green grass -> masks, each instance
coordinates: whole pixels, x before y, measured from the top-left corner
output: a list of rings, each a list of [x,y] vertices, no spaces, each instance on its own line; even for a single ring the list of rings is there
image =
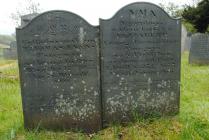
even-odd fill
[[[12,63],[16,63],[14,62],[18,63],[14,60],[8,60],[1,58],[0,59],[0,68],[5,65],[11,64]],[[16,69],[17,69],[17,68],[16,67]]]
[[[21,140],[89,140],[115,140],[119,139],[126,140],[159,140],[209,140],[209,66],[194,66],[188,65],[188,55],[187,53],[182,56],[181,79],[181,104],[180,111],[179,115],[172,117],[167,117],[155,119],[156,118],[143,120],[139,118],[135,123],[131,123],[126,126],[114,125],[99,132],[95,134],[89,135],[84,134],[80,133],[66,132],[56,132],[48,131],[44,130],[39,132],[33,131],[28,131],[24,130],[23,123],[23,119],[22,112],[20,91],[19,84],[19,79],[11,77],[11,75],[18,77],[17,63],[11,66],[11,67],[0,70],[3,75],[7,75],[6,77],[0,78],[0,140],[14,139]]]

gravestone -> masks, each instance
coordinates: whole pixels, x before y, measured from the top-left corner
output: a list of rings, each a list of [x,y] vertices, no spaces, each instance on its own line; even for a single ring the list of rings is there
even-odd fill
[[[103,121],[105,126],[113,122],[127,122],[134,119],[136,114],[139,114],[143,116],[158,115],[175,114],[179,112],[180,80],[180,65],[181,43],[181,21],[177,19],[173,19],[164,11],[159,7],[150,3],[143,2],[139,3],[134,3],[126,6],[119,10],[111,19],[105,20],[100,20],[101,54],[101,67],[103,114]]]
[[[142,2],[130,4],[124,7],[120,10],[109,20],[100,20],[100,26],[96,27],[92,26],[79,16],[70,12],[62,11],[50,11],[37,16],[20,27],[16,30],[21,89],[24,118],[25,127],[30,129],[40,127],[52,129],[65,129],[82,130],[85,132],[94,132],[108,125],[113,122],[129,122],[139,115],[146,117],[152,115],[171,115],[179,112],[180,85],[180,66],[181,44],[181,21],[178,19],[173,19],[164,11],[159,7],[150,3]]]
[[[189,63],[192,64],[206,65],[209,64],[209,35],[207,34],[195,33],[197,34],[193,34],[191,38],[191,47],[189,55]]]
[[[39,14],[37,13],[31,13],[33,14],[29,14],[21,16],[21,25],[20,26],[22,27],[26,25],[34,18]]]
[[[16,41],[12,41],[10,44],[10,48],[17,48],[17,44]]]
[[[8,48],[4,48],[3,51],[3,57],[4,59],[8,59],[12,60],[17,59],[17,46],[16,41],[12,41],[10,44],[10,47]]]
[[[188,32],[187,31],[186,27],[182,24],[181,39],[181,52],[189,51],[191,47],[191,38]]]
[[[36,128],[40,125],[41,128],[58,129],[66,129],[81,130],[85,132],[91,132],[99,130],[101,127],[101,115],[100,88],[98,48],[99,50],[99,31],[98,27],[94,27],[89,24],[83,19],[77,15],[66,11],[50,11],[40,15],[35,18],[25,26],[16,30],[17,38],[21,88],[25,128]]]

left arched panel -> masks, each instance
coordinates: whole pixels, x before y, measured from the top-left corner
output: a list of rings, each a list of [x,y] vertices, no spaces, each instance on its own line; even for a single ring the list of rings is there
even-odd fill
[[[70,12],[62,11],[49,11],[38,16],[25,26],[16,30],[17,37],[18,55],[21,84],[21,89],[25,128],[35,128],[39,125],[44,128],[57,129],[71,129],[82,130],[86,132],[91,132],[99,130],[101,127],[101,115],[99,66],[98,50],[99,48],[99,28],[92,26],[79,16]]]

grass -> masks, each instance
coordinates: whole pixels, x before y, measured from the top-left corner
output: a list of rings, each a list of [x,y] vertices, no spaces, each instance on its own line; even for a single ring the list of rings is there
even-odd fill
[[[18,78],[12,78],[11,75],[18,75],[17,65],[16,62],[8,68],[0,70],[3,75],[7,75],[6,77],[0,78],[0,140],[14,139],[17,140],[91,140],[115,140],[119,139],[126,140],[194,140],[209,140],[209,66],[192,66],[188,64],[188,55],[187,53],[182,56],[181,79],[181,104],[180,111],[179,115],[172,117],[145,119],[138,118],[135,123],[131,123],[126,126],[114,125],[99,132],[95,134],[89,135],[80,133],[66,132],[55,132],[44,130],[39,132],[33,131],[28,131],[24,130],[23,123],[23,119],[22,112],[20,91]]]
[[[14,60],[8,60],[1,58],[0,59],[0,70],[1,68],[1,67],[12,63],[18,63]],[[17,70],[17,67],[16,68]],[[8,70],[9,70],[9,69],[8,68]]]

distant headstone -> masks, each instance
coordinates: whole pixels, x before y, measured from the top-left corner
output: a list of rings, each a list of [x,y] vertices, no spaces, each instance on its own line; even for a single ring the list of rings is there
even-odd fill
[[[80,17],[72,13],[63,11],[51,11],[42,14],[33,19],[31,22],[22,28],[17,29],[17,37],[18,51],[21,86],[23,104],[24,120],[26,128],[35,128],[38,126],[53,129],[65,129],[82,130],[86,132],[91,132],[101,129],[101,115],[100,88],[98,48],[99,50],[99,31],[98,27],[93,27]]]
[[[155,115],[174,114],[178,113],[179,109],[180,83],[180,66],[181,44],[181,22],[182,21],[170,18],[168,14],[159,7],[150,3],[143,2],[141,3],[134,3],[126,6],[117,12],[113,18],[106,20],[100,20],[101,48],[101,59],[102,61],[101,66],[103,115],[103,121],[105,126],[112,122],[125,122],[134,119],[135,115],[139,113],[143,116]]]
[[[181,39],[181,50],[182,52],[189,51],[191,47],[191,38],[189,34],[186,29],[186,27],[182,24]]]
[[[11,60],[17,59],[17,46],[16,41],[12,41],[10,44],[10,47],[8,48],[4,48],[3,51],[3,58],[6,59],[13,59]]]
[[[192,64],[201,64],[199,65],[209,64],[209,35],[207,34],[195,33],[197,34],[193,34],[191,38],[192,42],[191,40],[191,47],[189,55],[189,63]]]
[[[12,41],[10,44],[10,48],[17,48],[17,42],[16,41]]]

